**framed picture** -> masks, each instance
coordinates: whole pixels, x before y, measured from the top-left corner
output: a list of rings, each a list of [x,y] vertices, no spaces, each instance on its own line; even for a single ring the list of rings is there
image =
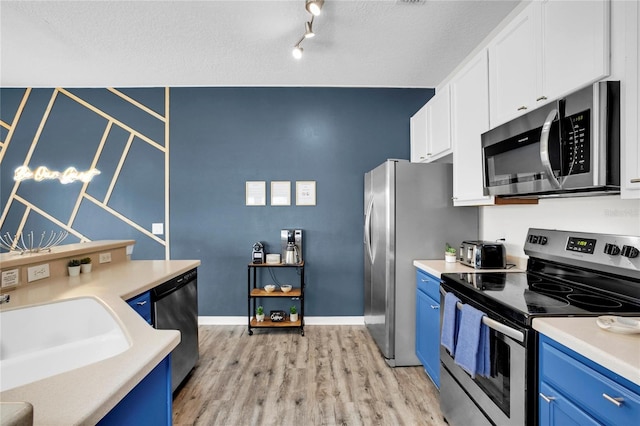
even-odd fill
[[[291,181],[271,181],[271,206],[291,206]]]
[[[316,181],[296,181],[296,206],[316,206]]]
[[[245,195],[246,199],[246,206],[266,206],[266,181],[246,181]]]

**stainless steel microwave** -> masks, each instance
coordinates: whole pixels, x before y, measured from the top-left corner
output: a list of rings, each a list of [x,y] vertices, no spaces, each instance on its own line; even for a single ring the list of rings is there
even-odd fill
[[[531,197],[589,195],[608,193],[620,192],[620,81],[607,81],[596,83],[546,105],[482,134],[482,142],[484,169],[484,195]]]

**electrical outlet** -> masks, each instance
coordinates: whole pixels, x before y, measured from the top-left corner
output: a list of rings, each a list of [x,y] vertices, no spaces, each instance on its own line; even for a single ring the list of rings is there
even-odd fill
[[[30,282],[46,278],[50,276],[49,263],[39,265],[30,267],[27,268],[28,276],[28,282]]]
[[[3,271],[1,275],[1,287],[7,287],[14,286],[19,284],[19,269],[15,269],[11,270]]]
[[[107,263],[111,262],[111,253],[109,252],[99,253],[99,263]]]

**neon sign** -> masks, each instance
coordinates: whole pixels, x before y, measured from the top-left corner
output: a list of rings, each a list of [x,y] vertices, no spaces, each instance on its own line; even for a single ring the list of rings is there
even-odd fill
[[[69,167],[62,172],[50,170],[46,166],[41,166],[32,171],[28,166],[19,166],[14,173],[14,180],[19,182],[31,179],[37,182],[48,180],[58,180],[63,184],[71,183],[77,181],[81,181],[85,183],[90,182],[93,178],[95,176],[101,173],[98,169],[93,168],[86,171],[79,171],[73,167]]]

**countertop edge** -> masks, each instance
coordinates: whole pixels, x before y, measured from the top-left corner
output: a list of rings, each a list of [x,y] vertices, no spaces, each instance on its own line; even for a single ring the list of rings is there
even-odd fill
[[[135,245],[135,240],[102,240],[79,243],[75,243],[56,246],[49,251],[44,251],[37,253],[26,253],[22,255],[14,253],[4,253],[0,254],[0,263],[3,269],[44,262],[85,253],[92,251],[103,251],[127,247]]]
[[[524,272],[523,270],[516,267],[508,269],[477,269],[464,265],[459,262],[447,262],[443,260],[422,260],[418,259],[413,261],[413,265],[418,268],[438,278],[440,278],[443,273],[478,273],[501,272]]]

